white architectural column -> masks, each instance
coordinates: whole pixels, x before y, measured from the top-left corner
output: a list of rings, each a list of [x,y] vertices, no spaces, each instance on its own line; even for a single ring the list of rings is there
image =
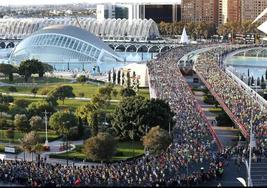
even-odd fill
[[[178,5],[174,4],[172,6],[172,22],[176,22],[177,20],[177,6]]]

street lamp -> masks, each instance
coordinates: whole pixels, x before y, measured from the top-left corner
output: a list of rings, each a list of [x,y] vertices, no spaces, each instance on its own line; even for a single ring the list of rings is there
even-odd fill
[[[147,136],[147,132],[148,128],[146,123],[145,128],[145,133]],[[145,155],[147,154],[146,147],[144,147],[144,151]]]
[[[44,145],[46,149],[49,149],[49,145],[47,131],[47,126],[48,122],[47,117],[48,112],[45,110],[44,115],[45,113],[45,125],[46,133],[46,137],[45,144]]]
[[[251,176],[251,162],[252,152],[252,148],[255,147],[255,143],[256,145],[253,132],[252,128],[253,114],[253,110],[251,113],[250,128],[250,134],[249,149],[249,164],[246,159],[246,163],[245,163],[247,168],[248,178],[247,183],[248,181],[247,185],[250,187],[253,186]]]
[[[68,135],[69,131],[67,131],[66,133],[65,131],[65,136],[67,148],[66,154],[67,162],[67,167],[68,165],[68,152],[69,146],[68,139]],[[69,121],[65,121],[67,122],[63,122],[63,124],[64,126],[69,123],[71,122]]]
[[[133,144],[134,138],[134,125],[136,125],[136,123],[131,121],[130,122],[132,125],[132,157],[134,157],[134,148]]]

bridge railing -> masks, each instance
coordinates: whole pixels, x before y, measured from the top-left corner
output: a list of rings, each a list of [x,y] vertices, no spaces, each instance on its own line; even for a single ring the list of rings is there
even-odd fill
[[[243,135],[246,139],[249,139],[249,135],[247,130],[245,126],[238,120],[226,105],[224,102],[212,88],[208,82],[206,82],[206,81],[202,76],[196,69],[195,71],[196,73],[200,79],[205,85],[211,93],[216,99],[223,108],[228,115],[235,124],[236,125],[237,125]]]
[[[210,123],[201,107],[197,101],[195,101],[195,104],[197,108],[197,110],[200,114],[206,124],[208,129],[209,129],[209,131],[216,143],[218,147],[219,151],[223,151],[224,146],[220,140],[217,134],[212,127],[211,123]],[[192,96],[194,96],[194,95],[191,88],[190,87],[191,86],[187,86],[189,87],[189,91],[191,92]]]
[[[241,87],[251,96],[262,105],[262,106],[267,107],[267,101],[265,99],[252,89],[246,84],[230,71],[231,70],[226,69],[226,73]]]

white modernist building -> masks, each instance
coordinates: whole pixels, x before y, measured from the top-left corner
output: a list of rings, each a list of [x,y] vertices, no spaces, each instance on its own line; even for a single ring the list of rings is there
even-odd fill
[[[6,18],[0,19],[0,38],[9,39],[23,39],[27,37],[33,33],[45,27],[55,25],[70,25],[79,27],[80,22],[81,28],[91,33],[105,41],[142,41],[146,41],[151,38],[155,38],[160,37],[159,31],[156,23],[151,19],[131,19],[133,20],[125,19],[108,19],[98,20],[94,18],[82,17],[78,19],[79,23],[78,23],[76,19],[72,17],[64,17],[60,18]]]
[[[80,28],[72,26],[56,25],[54,26],[46,27],[36,32],[19,43],[12,52],[10,56],[10,62],[14,64],[19,64],[21,61],[29,59],[37,59],[45,63],[48,63],[54,66],[60,64],[66,63],[74,65],[77,67],[80,66],[84,66],[87,64],[98,64],[104,62],[115,62],[122,59],[108,46],[102,41],[98,38],[92,34]]]

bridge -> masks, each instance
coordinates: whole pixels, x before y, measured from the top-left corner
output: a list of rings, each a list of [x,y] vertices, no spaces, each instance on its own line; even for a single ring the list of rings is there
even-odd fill
[[[240,50],[236,52],[235,52],[234,56],[238,56],[251,57],[267,57],[267,48],[265,47],[256,47],[258,48],[253,48]]]
[[[178,46],[182,46],[182,45],[177,43],[171,42],[165,42],[162,40],[153,40],[155,41],[140,42],[130,41],[132,42],[126,41],[104,41],[105,43],[115,51],[120,52],[141,52],[158,53],[165,52],[169,50]],[[13,48],[23,39],[6,39],[0,38],[0,49],[7,48]]]

